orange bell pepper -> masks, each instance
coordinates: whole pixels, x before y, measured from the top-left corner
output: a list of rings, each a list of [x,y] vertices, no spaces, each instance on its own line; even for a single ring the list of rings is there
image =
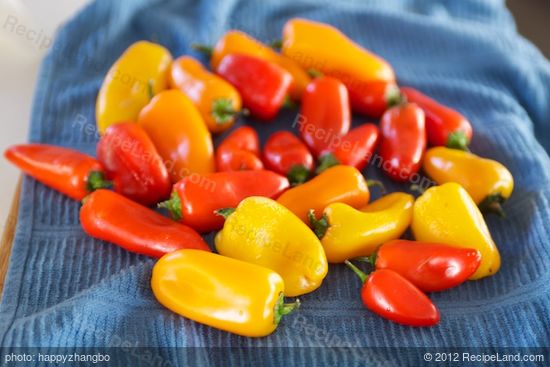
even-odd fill
[[[170,174],[172,182],[176,182],[180,179],[194,173],[201,174],[214,172],[215,168],[213,143],[209,132],[199,112],[188,97],[182,92],[178,90],[167,90],[156,95],[146,107],[141,111],[138,122],[148,134],[164,161]]]

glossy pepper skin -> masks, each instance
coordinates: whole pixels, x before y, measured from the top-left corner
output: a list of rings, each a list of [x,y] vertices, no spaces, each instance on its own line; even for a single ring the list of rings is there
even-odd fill
[[[351,125],[351,113],[349,105],[348,93],[346,87],[337,79],[323,76],[315,79],[308,85],[305,92],[302,97],[301,111],[296,120],[302,139],[317,158],[321,153],[338,145],[340,137],[348,133]]]
[[[42,144],[22,144],[9,147],[4,153],[5,158],[28,175],[47,186],[56,190],[76,200],[81,200],[91,192],[98,188],[109,187],[110,183],[104,179],[104,172],[99,162],[92,157],[72,149],[57,146]]]
[[[159,205],[170,210],[173,218],[203,233],[222,228],[224,221],[222,217],[215,214],[215,211],[222,208],[235,207],[245,198],[251,196],[263,196],[273,198],[277,198],[283,191],[289,187],[289,182],[285,177],[266,170],[258,170],[254,171],[238,171],[213,173],[201,176],[186,177],[174,185],[172,196],[170,200]]]
[[[168,90],[160,93],[154,97],[148,105],[144,107],[139,116],[138,123],[146,132],[153,142],[168,169],[172,182],[176,182],[180,179],[191,174],[203,174],[213,172],[215,168],[213,143],[209,132],[199,112],[188,97],[182,92],[178,90]]]
[[[414,199],[411,195],[403,193],[391,193],[358,210],[344,203],[334,203],[327,206],[323,212],[322,219],[316,220],[312,214],[310,218],[313,229],[320,238],[329,263],[340,263],[352,258],[371,255],[379,246],[388,241],[399,238],[411,224]]]
[[[324,251],[319,241],[313,232],[297,217],[282,205],[271,199],[263,197],[250,197],[243,200],[234,211],[228,214],[223,228],[215,237],[216,250],[222,255],[252,263],[266,267],[280,274],[284,281],[286,296],[296,296],[311,292],[320,286],[328,271],[328,266]]]
[[[280,275],[266,268],[215,254],[194,250],[180,250],[163,256],[153,267],[151,285],[154,295],[160,303],[175,313],[200,323],[239,335],[250,337],[260,337],[269,335],[276,329],[282,317],[291,312],[299,306],[299,302],[292,304],[284,304],[285,285]]]
[[[480,266],[470,279],[474,280],[495,274],[500,269],[500,255],[482,215],[475,203],[465,189],[456,183],[445,183],[445,184],[427,189],[416,201],[413,210],[413,218],[411,228],[416,240],[423,242],[430,242],[441,243],[461,248],[472,248],[480,251],[482,258]]]
[[[514,185],[514,180],[512,175],[508,169],[499,162],[489,159],[482,158],[472,153],[443,147],[436,147],[428,150],[425,155],[423,165],[423,171],[440,185],[449,182],[454,182],[458,183],[465,189],[475,202],[482,210],[493,211],[502,214],[501,204],[507,200],[511,195]]]
[[[200,112],[210,132],[217,133],[227,130],[234,124],[236,116],[241,112],[242,103],[241,98],[238,92],[232,85],[221,78],[205,69],[199,61],[187,56],[182,56],[174,61],[171,68],[170,79],[170,87],[179,89],[188,96]]]
[[[439,103],[431,98],[412,88],[408,87],[402,87],[401,91],[409,102],[416,103],[424,112],[426,116],[426,128],[428,143],[432,146],[447,146],[452,148],[466,150],[469,143],[472,137],[472,127],[469,121],[462,115],[458,112],[450,108]]]
[[[309,223],[308,216],[309,211],[313,209],[315,213],[321,213],[325,207],[333,203],[340,202],[358,208],[365,206],[368,202],[370,198],[370,192],[366,181],[360,172],[353,167],[338,165],[328,169],[304,184],[292,188],[286,191],[276,200],[295,214],[304,222]]]
[[[361,293],[361,297],[364,305],[373,312],[384,318],[400,324],[418,327],[426,327],[436,325],[440,319],[439,311],[426,295],[405,278],[396,272],[388,269],[376,270],[367,276],[350,262],[346,260],[346,265],[352,269],[360,278],[363,283]]]
[[[347,87],[348,89],[352,110],[360,114],[375,118],[380,118],[386,110],[390,108],[400,97],[400,89],[394,81],[375,81],[377,82],[355,83],[348,83]]]
[[[417,105],[410,103],[406,103],[391,108],[385,112],[380,123],[381,136],[380,149],[379,153],[383,163],[382,166],[383,171],[392,179],[399,182],[405,182],[411,179],[419,170],[426,145],[425,117],[424,113]]]
[[[172,57],[169,51],[160,45],[145,41],[139,41],[130,46],[111,67],[104,80],[99,92],[96,103],[96,117],[99,134],[103,134],[110,125],[126,121],[136,121],[142,108],[149,103],[152,94],[154,95],[167,88]]]
[[[242,54],[252,56],[272,62],[284,69],[292,75],[292,84],[290,89],[290,93],[293,99],[299,100],[305,88],[311,79],[306,71],[295,61],[277,52],[270,47],[260,42],[249,35],[237,30],[229,30],[216,44],[211,55],[211,66],[213,70],[217,70],[221,61],[226,55],[233,54]]]
[[[284,26],[283,33],[282,54],[298,62],[305,70],[315,69],[326,75],[335,77],[343,81],[349,89],[353,89],[362,86],[366,83],[379,82],[395,82],[395,75],[390,65],[384,60],[358,45],[333,26],[327,24],[299,18],[289,20]]]
[[[113,182],[113,187],[115,191],[135,201],[147,206],[155,204],[169,196],[171,189],[171,184],[167,169],[149,137],[141,127],[134,123],[121,123],[109,126],[99,141],[96,148],[96,152],[98,159],[105,171],[107,178]]]
[[[80,212],[80,222],[85,232],[92,237],[113,243],[129,251],[157,258],[174,251],[185,248],[191,248],[206,251],[211,250],[198,233],[189,227],[173,221],[115,192],[103,189],[95,191],[86,198]]]
[[[231,132],[221,143],[216,150],[216,165],[217,171],[259,170],[263,168],[263,164],[260,158],[260,144],[258,135],[255,129],[249,126],[242,126]]]
[[[314,161],[312,156],[305,144],[292,133],[288,131],[279,131],[274,133],[270,136],[265,144],[262,155],[266,168],[286,176],[291,184],[300,184],[306,181],[313,169]]]
[[[317,170],[317,174],[332,166],[339,164],[352,166],[360,170],[364,168],[374,154],[378,144],[380,135],[378,127],[374,124],[366,123],[349,131],[346,135],[342,136],[340,144],[332,149],[328,149],[321,153]]]
[[[222,59],[216,70],[218,74],[234,86],[239,92],[243,101],[244,106],[250,111],[250,115],[259,119],[268,121],[274,118],[284,103],[289,91],[292,81],[292,76],[282,68],[275,64],[260,58],[241,54],[229,54]]]
[[[432,292],[445,290],[459,285],[466,281],[477,269],[481,261],[481,253],[476,249],[452,247],[444,244],[419,242],[404,240],[395,240],[383,244],[373,256],[372,261],[376,269],[390,269],[400,274],[424,292]]]

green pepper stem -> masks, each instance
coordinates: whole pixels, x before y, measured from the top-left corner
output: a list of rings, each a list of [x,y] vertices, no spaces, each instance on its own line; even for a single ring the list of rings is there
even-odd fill
[[[170,199],[160,203],[157,206],[160,208],[164,208],[168,210],[174,220],[181,220],[183,216],[182,213],[181,199],[180,198],[176,191],[173,191],[171,195]]]
[[[421,196],[427,190],[425,189],[419,185],[415,184],[414,184],[409,187],[409,189],[410,191],[419,193]]]
[[[276,304],[274,308],[274,324],[278,325],[283,316],[287,315],[296,310],[300,307],[301,303],[299,299],[292,303],[284,303],[284,294],[280,293],[279,297]]]
[[[203,53],[209,57],[212,57],[213,52],[213,48],[210,46],[205,45],[201,44],[192,44],[191,47],[195,50],[200,52]]]
[[[291,185],[294,186],[304,183],[310,175],[310,171],[303,165],[293,165],[287,174],[287,177]]]
[[[98,189],[107,188],[113,187],[112,186],[112,182],[106,179],[103,172],[99,171],[91,171],[88,175],[86,182],[86,188],[88,192],[92,192]]]
[[[507,217],[502,207],[502,202],[503,204],[506,199],[499,193],[496,194],[488,195],[478,206],[482,212],[487,213],[492,213],[497,215],[501,217]]]
[[[341,162],[336,158],[334,154],[329,152],[330,153],[323,154],[318,160],[318,164],[316,170],[316,174],[319,174],[332,167],[341,164]]]
[[[456,149],[465,151],[469,151],[468,144],[469,146],[470,141],[469,139],[464,132],[460,131],[454,131],[448,135],[446,147],[453,149]]]
[[[377,251],[374,251],[371,255],[367,256],[363,256],[354,258],[354,260],[355,260],[368,263],[372,266],[374,267],[376,263],[377,253]]]
[[[405,94],[401,92],[397,86],[395,86],[390,88],[386,91],[385,98],[386,102],[389,108],[392,107],[403,105],[407,103],[407,99]]]
[[[320,71],[316,69],[312,68],[311,68],[307,70],[307,74],[308,73],[310,77],[315,78],[321,77],[325,75]]]
[[[282,48],[283,42],[281,39],[276,39],[268,44],[268,46],[274,49],[279,50]]]
[[[317,236],[320,240],[324,237],[329,226],[328,219],[325,213],[322,215],[321,219],[316,219],[314,210],[310,209],[308,212],[308,219],[312,227],[313,231]]]
[[[155,96],[154,89],[154,81],[153,79],[149,79],[147,83],[147,90],[148,96],[150,100]]]
[[[345,260],[344,262],[361,280],[363,284],[367,279],[368,277],[368,275],[355,266],[355,265],[348,260]]]
[[[225,219],[227,219],[230,215],[234,213],[236,209],[234,208],[222,208],[217,210],[216,210],[213,212],[217,215],[221,216]]]
[[[284,99],[284,101],[282,107],[289,109],[293,109],[297,107],[296,103],[293,101],[289,95],[286,95]]]
[[[235,110],[233,107],[233,101],[229,98],[218,98],[213,101],[211,114],[217,124],[225,124],[230,122],[235,117],[240,114],[240,111]]]
[[[367,186],[370,188],[374,186],[376,186],[380,188],[383,194],[386,192],[386,189],[384,185],[381,181],[377,180],[366,180]]]

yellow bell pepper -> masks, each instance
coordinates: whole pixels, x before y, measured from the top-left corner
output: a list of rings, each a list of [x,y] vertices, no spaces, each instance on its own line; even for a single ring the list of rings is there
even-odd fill
[[[411,195],[403,193],[391,193],[358,210],[344,203],[335,203],[328,206],[324,211],[321,220],[316,220],[312,212],[310,212],[310,219],[315,232],[320,238],[329,263],[340,263],[352,258],[371,255],[379,246],[388,241],[399,238],[411,223],[414,199]]]
[[[295,18],[288,21],[285,25],[283,31],[282,54],[297,62],[305,69],[314,69],[330,76],[340,79],[348,88],[366,83],[379,82],[391,82],[395,81],[395,75],[390,65],[384,60],[358,45],[337,29],[330,25],[305,19]]]
[[[219,211],[226,219],[223,229],[215,236],[215,245],[218,252],[222,255],[245,261],[269,268],[281,275],[285,283],[285,291],[287,296],[296,296],[311,292],[320,286],[328,271],[328,267],[326,257],[320,242],[310,228],[286,208],[275,201],[264,197],[250,197],[245,199],[234,209]]]
[[[111,67],[104,80],[99,92],[96,103],[96,118],[98,130],[101,135],[112,124],[136,120],[140,111],[150,100],[152,96],[167,88],[170,66],[173,58],[167,49],[157,44],[145,41],[139,41],[130,46]]]
[[[436,147],[428,150],[425,154],[423,165],[424,172],[439,184],[450,182],[455,182],[460,184],[470,195],[476,204],[478,204],[482,210],[496,211],[498,213],[503,213],[500,205],[509,198],[513,190],[514,182],[513,177],[509,170],[500,163],[490,159],[485,159],[469,152],[442,147]]]
[[[299,301],[293,304],[284,304],[284,283],[280,275],[266,268],[200,250],[183,249],[167,254],[160,259],[153,268],[151,284],[153,292],[158,301],[172,311],[194,321],[236,334],[251,337],[259,337],[271,334],[276,328],[281,318],[299,306]]]
[[[472,248],[480,251],[482,258],[479,269],[469,278],[473,280],[496,274],[500,267],[500,255],[482,215],[478,207],[464,188],[455,182],[429,188],[416,201],[413,208],[412,231],[417,241],[441,243],[463,248]]]

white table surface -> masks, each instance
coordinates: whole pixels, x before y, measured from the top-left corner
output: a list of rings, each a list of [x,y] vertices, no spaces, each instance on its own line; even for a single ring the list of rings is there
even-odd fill
[[[2,118],[0,124],[0,150],[2,154],[9,145],[26,142],[35,83],[41,58],[47,53],[46,45],[54,36],[57,28],[86,4],[87,0],[0,0],[0,109]],[[18,178],[20,173],[2,157],[0,161],[0,222],[3,226],[7,218]]]

